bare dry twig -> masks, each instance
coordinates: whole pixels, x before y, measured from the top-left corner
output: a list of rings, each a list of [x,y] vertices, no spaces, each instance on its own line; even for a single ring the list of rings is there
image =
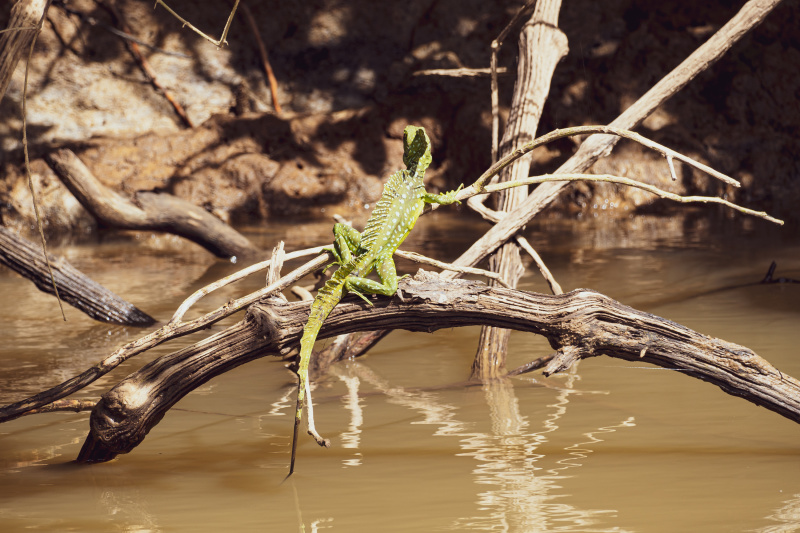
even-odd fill
[[[142,52],[137,41],[133,40],[125,40],[126,44],[131,54],[137,62],[148,80],[152,84],[155,89],[163,95],[173,108],[175,112],[188,127],[194,128],[195,126],[183,107],[169,89],[163,86],[159,81],[155,71],[149,63]],[[119,11],[112,4],[106,3],[102,3],[103,7],[109,12],[119,26],[122,32],[126,34],[131,33]]]
[[[267,51],[260,34],[259,30],[252,12],[249,8],[246,3],[242,3],[241,6],[255,39],[260,55],[262,61],[262,65],[266,73],[270,89],[273,105],[276,113],[280,115],[282,113],[282,109],[278,100],[278,86],[277,81],[270,63]]]
[[[628,178],[610,175],[600,175],[575,173],[577,174],[559,174],[538,176],[512,182],[508,182],[489,185],[484,188],[485,192],[493,192],[524,184],[537,184],[550,182],[573,181],[589,181],[615,183],[641,189],[666,199],[681,203],[713,203],[720,204],[745,214],[757,217],[782,226],[784,221],[773,217],[762,211],[757,211],[740,206],[722,198],[706,196],[684,196],[666,191],[655,186]]]
[[[56,296],[61,314],[64,321],[67,320],[61,299],[59,295],[57,286],[47,250],[46,240],[33,181],[28,148],[27,129],[27,101],[28,79],[31,61],[35,44],[44,22],[50,4],[50,0],[46,1],[41,16],[35,28],[35,32],[30,42],[25,68],[21,106],[22,126],[24,165],[29,189],[31,193],[35,216],[42,245],[42,250],[50,277],[51,282],[54,294]]]
[[[456,68],[454,69],[430,69],[415,71],[411,76],[436,76],[459,77],[481,77],[493,74],[490,68]],[[500,67],[496,69],[496,74],[508,74],[508,69],[504,67]]]
[[[227,44],[226,38],[228,34],[233,18],[239,4],[240,0],[236,0],[227,20],[219,40],[214,39],[203,32],[184,19],[173,10],[162,0],[156,0],[156,5],[160,5],[181,22],[185,28],[187,27],[219,48],[224,44]]]

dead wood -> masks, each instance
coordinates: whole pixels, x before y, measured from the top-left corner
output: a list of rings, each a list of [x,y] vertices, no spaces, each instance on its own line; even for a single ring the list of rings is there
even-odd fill
[[[756,26],[779,4],[781,0],[749,0],[735,16],[695,51],[610,124],[615,127],[633,129],[659,106],[680,90],[700,73],[708,68],[721,57],[750,30]],[[479,239],[453,263],[459,266],[474,266],[509,240],[555,198],[566,184],[562,183],[547,183],[539,186],[525,201],[510,212]],[[553,173],[566,174],[585,171],[599,158],[609,153],[619,138],[602,135],[593,135],[586,139],[575,154]],[[445,273],[445,278],[452,278],[458,274]]]
[[[204,209],[171,195],[163,193],[140,192],[135,195],[135,203],[107,188],[98,180],[71,150],[61,149],[47,155],[46,160],[77,200],[105,226],[122,229],[161,231],[175,234],[195,242],[217,256],[226,258],[250,256],[261,253],[248,239]]]
[[[48,2],[47,0],[18,0],[11,9],[11,15],[6,32],[0,34],[0,101],[3,98],[19,61],[28,51],[37,31],[37,27],[43,15]]]
[[[519,61],[514,92],[507,125],[500,148],[500,158],[505,157],[518,146],[523,145],[535,138],[544,105],[550,90],[550,83],[557,64],[568,52],[567,38],[557,26],[561,0],[538,0],[532,16],[521,31],[519,41]],[[510,331],[487,326],[482,328],[477,351],[472,368],[472,379],[495,379],[505,373],[505,361]],[[514,289],[525,270],[520,255],[520,249],[516,242],[510,241],[501,246],[489,261],[489,270],[499,273]],[[518,187],[501,192],[497,198],[497,209],[502,212],[509,212],[524,201],[528,194],[528,187]],[[499,175],[499,181],[504,182],[528,178],[530,169],[530,155],[517,160]]]
[[[415,278],[399,282],[404,298],[373,298],[374,307],[352,296],[336,307],[321,328],[320,339],[351,332],[384,329],[422,331],[485,324],[543,335],[558,353],[547,365],[546,374],[562,370],[578,359],[603,355],[658,365],[715,384],[723,390],[771,410],[800,423],[800,382],[782,373],[748,348],[698,333],[679,324],[631,308],[595,291],[582,288],[560,296],[489,287],[478,282],[461,280],[447,281],[436,275],[420,271]],[[288,354],[298,344],[309,311],[309,302],[278,304],[274,299],[269,303],[251,305],[243,321],[194,345],[155,360],[128,377],[104,395],[92,413],[89,434],[78,456],[80,462],[105,461],[134,449],[177,401],[215,376],[266,355]]]
[[[140,327],[145,327],[156,323],[154,319],[133,305],[91,279],[76,269],[63,258],[50,255],[50,262],[61,299],[96,320],[109,323]],[[53,295],[53,285],[40,247],[30,242],[4,227],[0,226],[0,262],[18,273],[34,282],[38,289]]]

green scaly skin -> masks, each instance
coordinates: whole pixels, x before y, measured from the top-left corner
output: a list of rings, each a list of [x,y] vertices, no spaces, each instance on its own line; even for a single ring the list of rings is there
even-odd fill
[[[308,432],[322,446],[329,446],[329,441],[320,436],[315,428],[308,375],[308,367],[314,344],[324,321],[345,294],[349,292],[356,294],[372,305],[364,294],[392,296],[396,293],[398,280],[392,256],[414,226],[426,203],[453,204],[459,189],[442,194],[433,195],[426,192],[423,182],[424,173],[432,161],[430,140],[422,127],[407,126],[404,131],[404,162],[407,168],[394,173],[387,182],[383,192],[362,233],[344,224],[334,225],[334,246],[326,250],[333,254],[339,267],[333,275],[319,291],[311,306],[310,315],[302,336],[298,375],[299,383],[289,476],[294,470],[297,437],[305,399],[308,410]],[[365,278],[374,268],[381,282]]]

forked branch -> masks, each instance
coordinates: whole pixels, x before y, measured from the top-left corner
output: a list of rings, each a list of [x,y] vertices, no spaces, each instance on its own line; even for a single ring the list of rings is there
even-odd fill
[[[226,39],[234,16],[239,4],[240,0],[235,0],[233,7],[229,15],[219,40],[214,39],[197,28],[179,15],[173,10],[162,0],[156,0],[156,6],[160,5],[181,22],[183,26],[187,27],[193,31],[219,48],[224,44],[227,44]]]

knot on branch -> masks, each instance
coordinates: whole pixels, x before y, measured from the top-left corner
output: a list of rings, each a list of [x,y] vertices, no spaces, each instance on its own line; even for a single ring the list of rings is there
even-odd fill
[[[489,291],[490,287],[478,281],[459,279],[442,279],[438,274],[420,269],[413,278],[401,280],[399,289],[408,296],[438,304],[449,305],[465,302],[472,303],[476,302],[480,294]]]
[[[566,370],[581,358],[592,355],[591,350],[585,347],[581,347],[574,345],[565,345],[558,349],[554,357],[547,365],[543,371],[544,376],[548,377],[556,373]]]
[[[296,346],[296,342],[302,332],[303,324],[291,319],[295,314],[286,312],[288,308],[294,306],[310,306],[310,302],[305,302],[289,304],[278,298],[272,297],[260,301],[258,305],[249,307],[244,321],[254,324],[252,330],[259,332],[262,342],[282,356],[288,355]]]

